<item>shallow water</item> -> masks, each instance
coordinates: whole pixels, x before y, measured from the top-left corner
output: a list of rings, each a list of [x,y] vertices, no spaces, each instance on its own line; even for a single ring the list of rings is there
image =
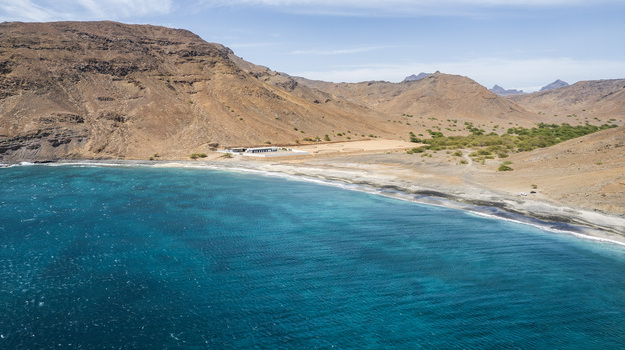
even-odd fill
[[[0,170],[0,349],[64,348],[142,348],[287,349],[436,348],[491,349],[510,348],[622,349],[625,337],[625,248],[613,245],[593,242],[528,226],[481,217],[463,211],[423,205],[311,183],[253,175],[208,170],[65,166],[22,166]]]

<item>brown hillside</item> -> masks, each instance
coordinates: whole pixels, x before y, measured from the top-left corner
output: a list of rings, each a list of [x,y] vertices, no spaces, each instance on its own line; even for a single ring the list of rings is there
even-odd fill
[[[602,131],[579,138],[570,140],[551,147],[513,155],[506,159],[512,161],[511,167],[515,170],[508,172],[497,172],[492,169],[471,174],[470,178],[486,186],[504,189],[514,193],[524,191],[530,193],[532,184],[537,185],[538,196],[544,195],[560,202],[588,208],[597,208],[609,212],[625,214],[625,125],[617,128]]]
[[[111,22],[60,22],[56,23],[0,23],[0,157],[7,159],[47,159],[65,157],[88,158],[114,157],[145,158],[155,153],[170,157],[181,157],[193,152],[205,152],[218,145],[259,145],[268,142],[275,144],[293,144],[295,140],[349,130],[354,138],[372,134],[389,137],[395,136],[394,128],[387,128],[377,120],[337,108],[325,108],[319,103],[302,98],[260,80],[240,68],[232,59],[233,53],[222,45],[208,43],[189,31],[146,25],[128,25]]]
[[[528,109],[546,116],[558,115],[567,118],[572,125],[575,121],[587,121],[591,123],[610,122],[610,119],[614,119],[618,122],[625,123],[625,79],[583,81],[567,87],[524,95],[517,95],[508,97]]]
[[[328,137],[334,142],[376,137],[407,140],[409,132],[426,135],[429,128],[448,134],[466,134],[466,121],[482,129],[501,133],[511,125],[531,127],[537,122],[599,123],[586,118],[568,118],[562,113],[557,116],[527,110],[512,100],[497,96],[467,77],[436,73],[422,80],[401,83],[373,82],[335,84],[296,78],[244,61],[223,45],[206,42],[190,31],[146,25],[129,25],[112,22],[59,22],[55,23],[0,23],[0,160],[27,160],[69,158],[147,158],[156,153],[165,158],[185,158],[190,154],[230,146],[308,143],[303,140]],[[622,81],[611,81],[600,99],[585,98],[583,106],[588,111],[602,111],[603,115],[622,115],[623,91],[616,89]],[[550,96],[550,104],[570,105],[566,97],[547,92],[539,96]]]
[[[297,78],[298,82],[326,92],[333,95],[387,114],[391,116],[400,116],[406,114],[422,119],[428,127],[437,126],[454,130],[463,130],[463,125],[457,128],[447,120],[457,120],[461,122],[469,122],[491,128],[495,125],[504,126],[511,124],[526,126],[533,126],[538,120],[538,116],[526,110],[515,103],[507,99],[494,94],[471,79],[461,76],[444,74],[437,72],[423,79],[398,83],[375,81],[352,84],[348,83],[337,84]]]

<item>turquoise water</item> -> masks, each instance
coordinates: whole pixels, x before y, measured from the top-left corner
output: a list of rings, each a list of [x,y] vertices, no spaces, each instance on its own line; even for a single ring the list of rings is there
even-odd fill
[[[254,175],[206,170],[60,166],[26,166],[0,170],[0,349],[68,348],[311,349],[417,349],[421,348],[470,349],[622,349],[625,343],[625,249],[615,245],[593,242],[528,226],[476,216],[462,211],[417,204],[318,184]]]

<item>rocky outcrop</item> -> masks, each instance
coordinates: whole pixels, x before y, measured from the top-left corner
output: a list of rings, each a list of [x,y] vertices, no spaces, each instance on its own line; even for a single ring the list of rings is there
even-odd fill
[[[63,156],[63,158],[72,158],[71,150],[85,143],[87,139],[87,134],[60,127],[52,127],[50,128],[40,129],[31,133],[9,138],[0,137],[0,159],[4,158],[9,159],[24,159],[33,160],[54,159],[58,157],[49,156],[56,153]]]

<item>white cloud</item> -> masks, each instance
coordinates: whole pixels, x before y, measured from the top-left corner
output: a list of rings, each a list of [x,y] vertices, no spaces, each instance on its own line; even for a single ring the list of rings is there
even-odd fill
[[[5,21],[43,21],[76,20],[121,19],[136,16],[165,14],[170,12],[172,7],[172,0],[66,0],[60,3],[53,3],[49,1],[41,0],[0,0],[0,20]]]
[[[483,5],[494,6],[508,6],[512,5],[533,6],[568,6],[584,4],[588,2],[587,0],[387,0],[383,1],[375,0],[203,0],[204,3],[215,5],[236,4],[266,5],[271,6],[286,6],[309,5],[325,5],[359,7],[387,7],[399,5],[418,6],[429,6],[441,4]],[[617,0],[594,0],[593,2],[598,3],[617,2]]]
[[[349,49],[325,50],[298,50],[290,52],[293,55],[334,55],[353,54],[358,53],[369,52],[389,48],[386,46],[370,46],[368,47],[364,47]]]
[[[365,15],[370,16],[393,15],[400,16],[423,15],[445,15],[474,14],[486,9],[520,8],[571,7],[586,6],[591,7],[609,3],[620,4],[619,0],[595,0],[591,2],[586,0],[387,0],[383,1],[375,0],[200,0],[200,2],[210,7],[227,6],[231,7],[242,6],[260,6],[273,7],[281,11],[311,14],[340,15]]]
[[[532,91],[539,87],[560,79],[572,84],[578,81],[589,80],[625,78],[625,60],[576,60],[568,58],[513,60],[501,59],[479,59],[467,61],[428,63],[386,64],[379,64],[348,66],[337,66],[324,70],[312,70],[287,73],[312,79],[340,82],[356,82],[372,80],[384,80],[397,82],[402,80],[408,75],[423,72],[431,73],[438,70],[444,73],[463,75],[468,77],[489,88],[496,84],[508,89],[522,89],[526,91]]]
[[[36,21],[50,21],[53,17],[48,9],[38,5],[29,0],[0,0],[0,20],[7,21],[23,20]]]

